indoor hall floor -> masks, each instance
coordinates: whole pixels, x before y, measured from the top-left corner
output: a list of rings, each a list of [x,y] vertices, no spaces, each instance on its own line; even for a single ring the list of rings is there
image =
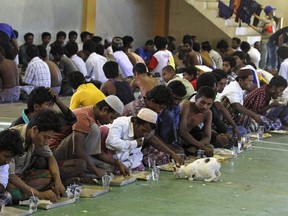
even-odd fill
[[[287,204],[288,200],[288,189],[287,185],[288,173],[287,163],[288,151],[287,135],[273,135],[274,136],[263,141],[253,141],[253,148],[245,151],[236,158],[223,162],[221,169],[222,174],[219,182],[214,182],[210,183],[199,181],[192,182],[184,179],[176,179],[172,172],[161,171],[159,181],[138,181],[123,187],[114,187],[110,192],[95,198],[81,198],[79,202],[47,211],[43,210],[39,210],[33,215],[74,216],[79,215],[116,216],[123,215],[127,216],[168,215],[188,216],[192,215],[209,216],[226,216],[230,215],[253,216],[288,216],[288,210]],[[19,116],[22,109],[27,106],[24,104],[8,104],[4,105],[0,105],[1,122],[8,122]]]

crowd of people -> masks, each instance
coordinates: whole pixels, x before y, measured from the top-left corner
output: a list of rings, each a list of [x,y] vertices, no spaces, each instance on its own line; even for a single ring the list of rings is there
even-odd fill
[[[102,44],[102,38],[87,32],[80,33],[82,44],[75,43],[78,35],[75,31],[69,32],[67,44],[65,32],[58,32],[56,41],[49,45],[51,36],[47,31],[42,34],[42,45],[33,45],[33,33],[24,34],[25,43],[18,49],[15,33],[9,24],[0,24],[0,74],[2,82],[1,102],[14,102],[20,99],[27,101],[27,108],[23,110],[9,128],[0,132],[0,203],[8,205],[27,198],[32,195],[55,202],[60,196],[65,194],[65,186],[75,183],[86,183],[109,172],[128,176],[131,170],[143,171],[150,161],[155,161],[156,165],[167,164],[172,158],[178,164],[183,164],[187,156],[194,156],[200,148],[207,157],[213,156],[214,148],[231,148],[245,134],[256,131],[259,125],[263,125],[266,131],[288,128],[288,111],[284,91],[287,86],[288,68],[287,70],[288,48],[284,43],[277,50],[279,59],[284,60],[279,66],[275,66],[276,73],[272,74],[266,71],[268,66],[261,67],[259,62],[263,60],[261,54],[264,44],[259,48],[256,42],[254,47],[236,37],[232,39],[231,44],[224,40],[220,40],[215,48],[207,41],[200,43],[196,36],[184,35],[180,46],[176,46],[176,40],[171,36],[156,36],[153,40],[149,39],[143,46],[133,51],[133,37],[129,36],[111,38],[107,37]],[[62,95],[71,96],[69,108],[60,100]],[[212,72],[199,71],[199,65],[206,65]],[[59,111],[53,109],[56,104]]]

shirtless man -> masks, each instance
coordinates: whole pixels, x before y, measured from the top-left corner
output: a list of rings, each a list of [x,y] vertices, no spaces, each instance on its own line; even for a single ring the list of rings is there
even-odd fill
[[[18,101],[20,96],[19,79],[19,75],[18,70],[16,64],[13,60],[6,59],[4,56],[5,54],[4,50],[2,46],[0,46],[0,76],[2,83],[2,89],[0,92],[0,103],[9,102],[14,102]]]
[[[184,41],[184,49],[186,53],[186,60],[184,61],[185,65],[185,66],[189,66],[202,65],[202,58],[200,54],[201,53],[195,53],[197,52],[193,51],[192,46],[193,48],[193,42],[191,40],[188,40]]]
[[[204,150],[206,156],[213,156],[213,148],[209,146],[211,135],[212,113],[210,109],[212,105],[215,98],[215,92],[211,87],[203,86],[198,91],[195,98],[195,102],[188,101],[184,101],[181,105],[180,119],[179,134],[183,141],[183,146],[186,150],[186,153],[190,155],[195,155],[197,150],[200,149]],[[197,138],[195,129],[197,129]]]
[[[142,96],[145,97],[147,92],[149,91],[157,85],[159,84],[157,79],[148,75],[147,73],[147,69],[144,63],[137,63],[133,68],[134,77],[135,77],[130,84],[131,87],[133,92],[134,92],[137,87],[139,89]]]
[[[48,58],[47,54],[46,49],[43,45],[38,45],[39,53],[40,58],[48,65],[50,71],[51,77],[51,88],[58,94],[60,93],[62,78],[62,76],[60,70],[56,64]]]

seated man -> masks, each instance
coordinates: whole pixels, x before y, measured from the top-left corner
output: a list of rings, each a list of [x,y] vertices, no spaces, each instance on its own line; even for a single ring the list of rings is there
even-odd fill
[[[122,114],[122,115],[127,116],[137,116],[137,113],[143,108],[148,108],[159,114],[166,108],[172,106],[173,102],[173,96],[171,90],[167,87],[163,85],[155,86],[151,91],[147,92],[146,97],[140,98],[142,99],[137,99],[126,105]],[[170,156],[177,162],[180,164],[184,161],[172,150],[168,146],[169,143],[164,143],[156,134],[152,133],[149,137],[146,137],[147,144],[150,143],[147,146],[152,146],[164,155],[163,157],[159,157],[159,154],[155,160],[156,164],[163,164],[168,162]],[[174,119],[167,124],[173,128]],[[145,152],[146,145],[143,149]],[[149,152],[146,153],[149,154]]]
[[[69,84],[72,88],[76,90],[73,94],[70,101],[70,110],[74,110],[81,107],[94,105],[101,101],[105,98],[105,96],[93,83],[87,82],[86,83],[85,78],[82,73],[78,71],[70,72],[67,76],[67,80]]]
[[[38,87],[31,92],[27,103],[27,109],[24,109],[21,113],[21,117],[12,122],[11,126],[15,126],[21,124],[28,124],[33,117],[43,110],[53,110],[54,102],[58,106],[65,121],[65,128],[70,128],[72,124],[74,124],[77,120],[76,116],[73,113],[60,99],[58,96],[52,89],[43,87]],[[60,173],[62,181],[65,185],[69,185],[69,182],[78,182],[82,179],[77,178],[86,168],[85,162],[79,159],[75,159],[73,160],[62,161],[59,164]],[[54,133],[53,140],[59,139],[63,139],[62,133]],[[56,143],[48,142],[49,146],[52,151],[54,151]],[[66,133],[65,129],[63,133]]]
[[[123,111],[124,106],[122,102],[114,95],[110,95],[102,100],[96,104],[92,106],[82,107],[73,111],[76,116],[78,120],[72,127],[72,132],[66,138],[62,140],[57,148],[53,152],[57,160],[66,160],[78,158],[85,160],[87,165],[88,170],[93,174],[99,177],[103,176],[105,174],[105,170],[101,169],[97,166],[103,165],[104,162],[113,165],[117,167],[121,171],[124,176],[128,174],[129,170],[119,161],[110,157],[110,156],[103,151],[101,151],[101,137],[100,132],[99,125],[104,124],[112,123],[113,120],[120,116]],[[97,159],[103,162],[99,162],[95,159]]]
[[[5,130],[0,132],[0,205],[8,205],[12,204],[12,197],[11,195],[6,189],[8,183],[9,175],[8,170],[9,172],[9,163],[12,159],[12,157],[14,157],[21,156],[24,152],[24,148],[22,144],[23,142],[18,131],[14,130]]]
[[[283,92],[287,86],[287,81],[281,76],[276,76],[271,79],[268,85],[265,85],[249,93],[244,99],[244,107],[256,113],[266,116],[270,119],[274,120],[269,122],[273,123],[268,125],[268,128],[276,130],[281,128],[282,124],[273,124],[278,117],[280,120],[286,127],[288,124],[287,120],[287,112],[282,111],[287,110],[287,106],[280,103],[277,99],[282,96]],[[270,104],[271,99],[274,101]]]
[[[172,66],[168,65],[169,66],[165,66],[162,70],[162,76],[165,82],[168,84],[171,82],[176,80],[181,81],[181,83],[185,86],[187,94],[183,97],[186,99],[189,99],[195,91],[193,87],[189,81],[180,77],[177,75],[175,70]]]
[[[177,138],[177,132],[179,128],[180,108],[179,104],[183,99],[186,94],[186,89],[181,81],[176,80],[168,83],[168,88],[170,88],[172,92],[173,103],[171,107],[166,108],[158,115],[157,124],[157,128],[155,131],[155,135],[159,136],[166,146],[179,155],[183,159],[185,158],[184,151],[179,144]],[[145,163],[148,162],[148,158],[152,159],[156,161],[169,162],[170,155],[162,151],[158,150],[151,145],[146,145],[142,152],[144,156],[143,160]]]
[[[184,101],[181,105],[179,135],[182,140],[182,146],[186,149],[186,154],[191,155],[196,155],[197,150],[200,149],[204,150],[204,154],[209,157],[213,155],[213,147],[210,145],[211,135],[212,113],[210,109],[214,101],[215,97],[215,91],[211,87],[203,86],[198,91],[195,97],[195,102],[188,101]]]
[[[137,115],[138,116],[132,117],[133,116],[127,117],[125,116],[117,118],[109,128],[109,132],[106,141],[106,148],[112,150],[114,158],[121,161],[127,168],[132,169],[137,169],[143,171],[144,167],[142,163],[143,155],[141,151],[143,144],[144,137],[156,129],[157,113],[147,108],[142,108]]]
[[[243,106],[244,98],[243,90],[249,90],[252,84],[253,78],[253,74],[251,70],[247,69],[243,69],[238,72],[238,77],[237,75],[236,81],[231,82],[228,86],[225,87],[221,95],[220,99],[225,107],[228,109],[233,119],[237,125],[241,125],[245,127],[247,129],[253,129],[249,127],[251,123],[251,118],[255,120],[257,124],[258,123],[262,122],[261,121],[260,115],[248,109]],[[242,116],[238,115],[240,114],[244,114]]]
[[[19,100],[20,95],[19,78],[19,74],[16,63],[12,60],[6,59],[5,56],[4,50],[2,46],[0,46],[0,78],[2,82],[2,84],[0,94],[0,103],[11,102],[15,102]]]
[[[47,51],[44,46],[40,45],[38,45],[39,53],[40,58],[48,65],[51,76],[51,87],[58,95],[60,92],[61,88],[62,76],[60,70],[56,64],[54,63],[56,62],[51,61],[47,55]]]
[[[58,66],[61,72],[62,77],[62,81],[60,95],[66,96],[69,95],[69,96],[73,94],[73,90],[71,86],[68,84],[67,79],[68,74],[75,71],[79,71],[79,70],[73,61],[66,56],[64,54],[64,50],[62,46],[56,43],[52,46],[52,43],[51,45],[51,54],[53,55],[54,61]]]
[[[21,84],[21,95],[22,99],[27,99],[29,95],[34,88],[42,86],[47,87],[51,87],[51,77],[48,65],[41,59],[39,57],[39,50],[37,46],[35,45],[31,45],[27,47],[26,51],[27,55],[30,60],[24,76],[23,78],[23,82]]]
[[[122,101],[124,105],[131,102],[131,101],[135,100],[135,98],[129,83],[121,78],[119,74],[119,67],[117,63],[112,61],[107,61],[103,66],[103,70],[105,74],[105,75],[108,79],[107,81],[103,83],[100,90],[107,96],[110,95],[115,95]]]
[[[49,147],[46,142],[53,137],[54,133],[62,131],[63,121],[60,114],[50,110],[45,110],[36,114],[29,124],[21,125],[10,128],[19,132],[23,141],[23,146],[25,149],[24,155],[14,157],[10,163],[9,174],[9,181],[8,190],[12,195],[13,201],[23,200],[33,195],[33,194],[41,199],[45,199],[56,202],[60,195],[65,195],[65,188],[63,185],[60,177],[58,165]],[[44,158],[44,160],[40,160],[40,158]]]
[[[137,63],[133,68],[134,78],[130,84],[131,88],[134,93],[136,89],[139,89],[142,96],[145,97],[147,92],[149,91],[157,85],[159,84],[157,79],[154,77],[148,75],[147,68],[144,63]]]

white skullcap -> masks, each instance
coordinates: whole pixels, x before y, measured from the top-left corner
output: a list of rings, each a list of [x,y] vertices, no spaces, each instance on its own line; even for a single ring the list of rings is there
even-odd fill
[[[151,123],[156,124],[157,120],[157,113],[150,109],[146,108],[142,108],[137,115],[137,117],[143,120]]]
[[[115,111],[120,114],[122,114],[124,109],[124,105],[118,97],[114,95],[110,95],[105,98],[104,99],[109,106]]]
[[[108,43],[112,43],[113,38],[109,36],[108,35],[105,39]]]

